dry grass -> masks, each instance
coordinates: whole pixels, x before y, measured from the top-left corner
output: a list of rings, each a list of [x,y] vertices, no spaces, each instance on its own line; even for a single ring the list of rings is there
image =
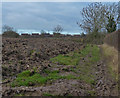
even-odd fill
[[[110,70],[112,74],[113,75],[114,75],[117,80],[118,78],[118,52],[115,48],[110,46],[106,44],[102,44],[104,45],[101,45],[102,51],[107,63],[108,67]]]

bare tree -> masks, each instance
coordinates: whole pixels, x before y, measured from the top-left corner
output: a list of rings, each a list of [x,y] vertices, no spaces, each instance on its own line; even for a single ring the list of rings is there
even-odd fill
[[[63,31],[63,28],[59,25],[57,25],[54,29],[55,34],[56,33],[59,33]]]
[[[9,25],[5,25],[2,27],[2,31],[3,33],[9,31],[13,31],[13,27],[7,26]]]
[[[15,28],[5,25],[2,27],[2,33],[3,31],[2,36],[5,37],[11,37],[15,38],[19,37],[19,34],[13,29]]]
[[[41,30],[41,34],[45,34],[47,33],[43,30]]]
[[[83,18],[82,21],[82,23],[77,22],[78,25],[84,30],[88,33],[92,33],[94,32],[98,33],[96,32],[101,32],[102,29],[105,29],[107,24],[108,24],[108,20],[110,16],[114,17],[115,20],[116,18],[115,19],[117,12],[116,8],[117,10],[117,5],[115,3],[110,5],[106,4],[102,4],[101,2],[98,3],[97,1],[96,3],[92,3],[90,4],[86,7],[82,9],[81,14]]]

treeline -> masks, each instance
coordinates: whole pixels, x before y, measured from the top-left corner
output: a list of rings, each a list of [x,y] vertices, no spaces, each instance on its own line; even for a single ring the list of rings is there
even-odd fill
[[[4,25],[2,28],[2,36],[4,37],[8,37],[17,38],[21,36],[21,35],[25,37],[32,37],[32,36],[34,37],[37,36],[35,37],[39,36],[39,34],[40,33],[33,33],[32,35],[25,33],[24,33],[20,35],[16,32],[14,28],[7,25]],[[53,35],[57,37],[58,36],[62,36],[64,35],[59,33],[62,32],[63,28],[59,25],[57,25],[53,30],[53,32],[54,30]],[[41,30],[41,34],[40,34],[42,36],[49,36],[50,37],[51,36],[50,33],[48,33],[43,30]]]
[[[41,30],[41,34],[37,33],[33,33],[31,34],[27,33],[23,33],[20,35],[13,29],[15,28],[5,25],[3,27],[3,32],[2,36],[5,37],[18,38],[18,37],[27,38],[33,38],[46,37],[84,37],[85,35],[83,32],[81,35],[77,35],[63,34],[59,33],[64,29],[59,25],[57,25],[54,29],[53,34],[48,33],[43,30]]]
[[[79,27],[85,31],[87,35],[86,42],[101,43],[103,43],[103,40],[106,34],[111,33],[117,30],[117,21],[119,17],[118,14],[118,4],[116,3],[111,3],[107,4],[99,2],[100,3],[96,2],[94,3],[92,3],[82,9],[81,13],[80,11],[82,17],[82,21],[81,22],[77,22],[77,23],[79,26]]]
[[[111,3],[107,4],[99,2],[99,4],[97,1],[96,3],[92,3],[90,4],[86,7],[82,9],[81,13],[82,17],[82,21],[81,22],[77,22],[78,25],[85,31],[89,34],[95,33],[94,34],[94,35],[97,34],[95,35],[102,33],[110,33],[115,31],[117,27],[117,19],[119,18],[118,13],[118,4],[116,3]]]

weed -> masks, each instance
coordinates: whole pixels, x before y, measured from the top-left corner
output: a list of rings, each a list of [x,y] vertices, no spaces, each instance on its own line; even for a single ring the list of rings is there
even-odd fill
[[[31,56],[35,51],[36,50],[31,50],[30,53]]]

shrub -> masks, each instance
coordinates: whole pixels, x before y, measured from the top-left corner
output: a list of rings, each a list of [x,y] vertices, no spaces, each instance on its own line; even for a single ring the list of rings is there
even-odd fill
[[[90,33],[92,34],[88,34],[84,37],[84,41],[85,43],[96,44],[103,44],[104,39],[105,35],[105,33],[102,34],[98,33]]]
[[[5,31],[2,35],[4,36],[2,37],[7,37],[18,38],[19,36],[19,34],[14,31]]]

